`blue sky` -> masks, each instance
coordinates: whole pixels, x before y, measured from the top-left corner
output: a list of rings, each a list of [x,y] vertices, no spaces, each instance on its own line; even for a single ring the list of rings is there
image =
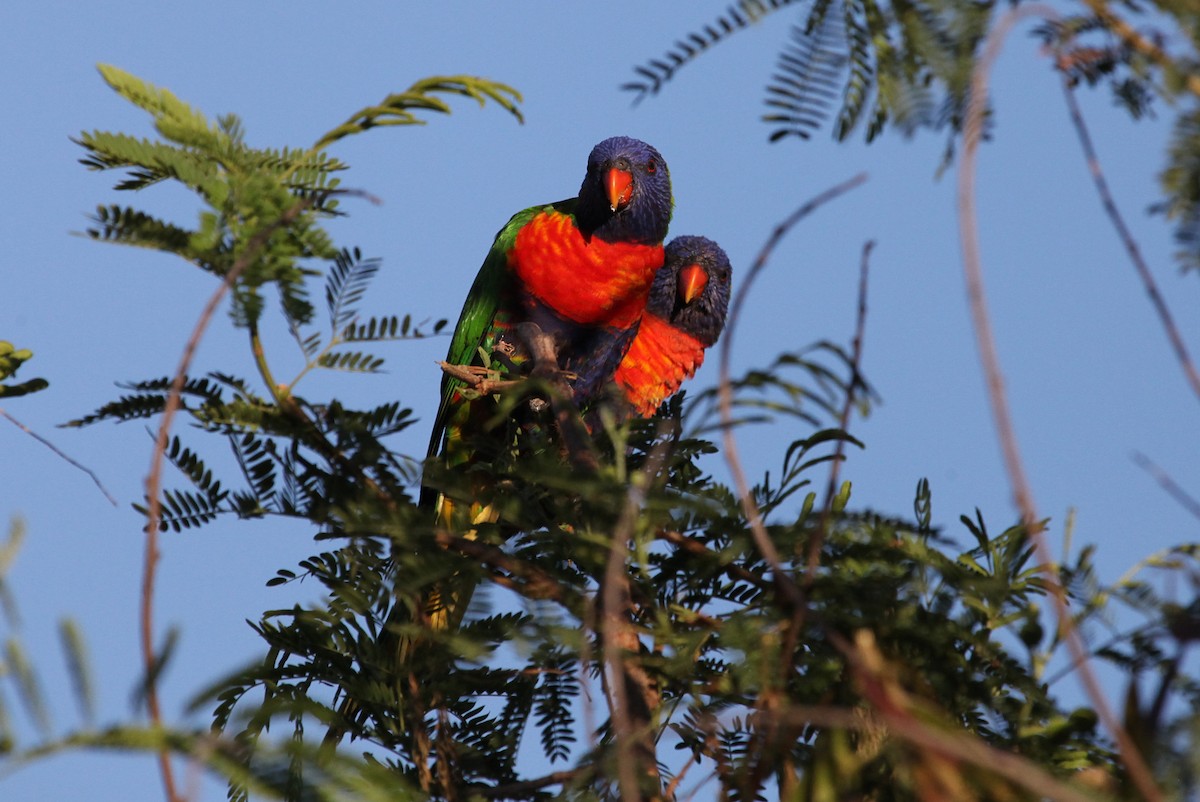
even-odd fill
[[[869,183],[806,219],[781,245],[751,296],[735,342],[734,371],[767,365],[777,353],[823,339],[850,341],[860,250],[875,239],[863,368],[884,401],[852,430],[868,447],[853,454],[842,475],[854,481],[854,506],[907,515],[918,478],[933,483],[934,521],[961,535],[957,517],[979,508],[996,532],[1017,519],[989,416],[965,301],[956,225],[953,173],[935,178],[945,138],[939,132],[838,145],[827,135],[769,145],[762,92],[792,19],[779,14],[719,45],[636,109],[619,87],[638,65],[725,9],[725,2],[485,5],[430,3],[80,3],[7,2],[0,13],[0,119],[4,309],[0,337],[36,353],[20,378],[47,377],[51,389],[3,407],[97,473],[121,503],[114,509],[81,473],[9,424],[0,422],[0,520],[22,516],[29,535],[8,581],[22,611],[21,636],[42,669],[58,732],[78,723],[54,632],[60,617],[76,617],[90,644],[104,723],[128,718],[139,667],[136,620],[143,544],[135,502],[150,460],[151,438],[140,425],[55,428],[115,396],[114,382],[169,374],[214,283],[199,271],[162,255],[97,244],[77,235],[98,203],[134,202],[190,224],[196,209],[183,191],[163,186],[126,199],[111,191],[111,177],[86,171],[70,138],[87,128],[151,135],[146,117],[106,88],[94,65],[109,62],[170,90],[210,115],[237,112],[253,144],[305,146],[355,110],[428,75],[470,73],[509,83],[523,92],[526,123],[465,100],[425,127],[377,130],[336,144],[331,151],[354,168],[343,181],[383,199],[379,206],[348,200],[334,237],[385,261],[363,312],[453,318],[495,231],[519,208],[575,194],[592,144],[618,132],[654,143],[670,164],[677,204],[671,234],[704,234],[722,243],[742,276],[777,221],[820,191],[865,169]],[[1096,543],[1106,581],[1157,549],[1196,539],[1196,523],[1130,460],[1134,449],[1145,453],[1187,487],[1197,477],[1196,407],[1119,241],[1101,212],[1054,77],[1025,27],[1010,40],[994,76],[995,138],[982,148],[977,186],[985,276],[1016,427],[1040,513],[1051,518],[1051,542],[1060,544],[1068,510],[1076,510],[1074,544]],[[260,646],[244,620],[305,598],[312,588],[266,589],[267,578],[315,551],[310,532],[264,523],[231,522],[164,538],[157,607],[160,632],[178,626],[181,640],[163,687],[169,718],[184,721],[183,702],[212,678],[257,655]],[[1081,96],[1109,182],[1190,344],[1200,343],[1194,277],[1178,275],[1167,223],[1145,212],[1155,200],[1170,116],[1134,124],[1100,91]],[[148,759],[101,755],[50,759],[0,780],[5,800],[85,797],[96,800],[161,799],[159,777]],[[388,346],[386,375],[315,377],[305,391],[372,403],[400,398],[426,420],[433,412],[444,339]],[[253,374],[243,336],[221,318],[200,347],[197,367]],[[778,468],[779,446],[803,430],[747,431],[741,445],[751,477]],[[399,449],[420,454],[428,434],[423,423],[398,440]],[[281,331],[266,346],[293,359]],[[694,381],[715,381],[715,358]]]

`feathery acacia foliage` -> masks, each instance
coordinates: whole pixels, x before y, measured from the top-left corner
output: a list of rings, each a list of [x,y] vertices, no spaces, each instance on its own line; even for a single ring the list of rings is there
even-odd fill
[[[794,8],[800,17],[768,83],[765,121],[777,126],[769,136],[773,142],[793,134],[805,139],[824,123],[834,102],[841,98],[833,134],[840,141],[865,122],[866,139],[871,140],[890,122],[909,134],[922,127],[950,127],[956,134],[963,116],[968,81],[977,47],[987,29],[993,4],[951,0],[880,2],[873,0],[812,0],[801,2],[743,0],[729,7],[713,24],[676,42],[664,57],[634,68],[639,78],[621,87],[636,93],[635,102],[661,91],[682,66],[734,33],[773,12]]]
[[[196,229],[181,228],[132,207],[101,207],[93,238],[170,252],[234,285],[232,324],[249,329],[254,380],[221,371],[183,379],[181,412],[194,427],[165,445],[178,484],[164,493],[160,528],[181,531],[235,518],[279,516],[316,541],[316,553],[270,580],[282,597],[297,582],[318,583],[324,598],[304,606],[283,602],[251,624],[264,643],[262,660],[214,683],[195,702],[213,715],[211,732],[152,727],[79,732],[54,740],[49,721],[43,734],[54,746],[111,746],[187,754],[229,782],[231,798],[594,799],[684,797],[692,790],[729,799],[1034,799],[1094,790],[1113,799],[1133,796],[1092,711],[1062,704],[1048,671],[1062,663],[1060,635],[1042,627],[1043,578],[1021,526],[993,534],[979,516],[963,519],[959,540],[932,527],[932,489],[918,482],[911,516],[853,509],[849,482],[819,494],[852,438],[838,427],[847,410],[873,401],[851,352],[825,341],[731,380],[735,431],[765,425],[786,436],[777,463],[749,492],[779,558],[768,558],[756,543],[742,498],[713,471],[720,394],[711,389],[671,398],[654,420],[611,427],[595,436],[596,470],[567,465],[551,427],[510,427],[510,448],[471,468],[489,475],[500,519],[466,537],[440,529],[412,497],[423,467],[387,440],[413,423],[410,411],[394,398],[363,411],[296,392],[311,370],[378,368],[369,344],[438,332],[405,316],[357,317],[379,262],[334,245],[321,226],[343,193],[332,174],[347,167],[324,153],[324,145],[379,124],[412,124],[414,111],[447,111],[437,92],[494,101],[516,115],[512,89],[478,79],[431,79],[353,116],[309,149],[256,150],[245,145],[235,117],[212,122],[167,92],[107,67],[105,81],[153,117],[162,142],[94,131],[81,137],[89,168],[123,171],[118,190],[177,180],[205,204]],[[1129,683],[1126,723],[1176,799],[1195,792],[1198,779],[1182,756],[1193,750],[1200,687],[1182,668],[1200,611],[1162,601],[1136,572],[1109,588],[1097,587],[1087,549],[1055,570],[1068,590],[1077,623]],[[862,92],[844,126],[901,116],[880,71],[908,63],[901,52],[880,60],[879,6],[864,2],[821,6],[842,23],[817,21],[827,42],[842,35],[870,57],[850,55],[845,67]],[[782,124],[806,131],[834,72],[812,71],[809,61],[836,48],[806,44],[798,36],[779,80],[788,82]],[[277,382],[257,334],[267,287],[274,287],[305,368],[289,382]],[[123,395],[73,424],[156,419],[166,408],[172,378],[122,384]],[[452,577],[479,583],[470,611],[458,629],[431,628],[426,601]],[[22,699],[42,699],[31,662],[12,646],[3,660]],[[1142,616],[1132,633],[1100,641],[1110,613],[1119,604]],[[425,468],[430,486],[459,495],[478,482],[431,465]],[[1181,547],[1153,563],[1195,577],[1197,549]],[[232,450],[237,472],[220,476],[202,455]],[[319,315],[308,287],[323,276],[326,310]],[[553,773],[531,773],[530,748],[553,767]],[[82,650],[73,650],[72,675],[84,678]],[[0,707],[0,736],[13,748],[7,717]],[[933,22],[911,22],[932,36]]]

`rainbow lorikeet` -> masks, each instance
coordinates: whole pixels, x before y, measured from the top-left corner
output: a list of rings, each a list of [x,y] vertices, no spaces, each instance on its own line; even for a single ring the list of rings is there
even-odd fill
[[[701,236],[679,236],[666,245],[664,264],[656,276],[637,334],[616,371],[613,380],[634,412],[642,417],[651,417],[662,402],[677,391],[684,380],[691,377],[703,362],[705,350],[716,342],[724,326],[731,290],[731,267],[727,254],[714,242]]]
[[[586,174],[576,198],[526,209],[514,215],[498,233],[467,295],[445,359],[450,365],[496,370],[500,377],[522,374],[530,352],[522,337],[522,324],[535,324],[539,332],[554,339],[556,367],[574,377],[567,380],[575,403],[583,406],[610,380],[635,334],[650,293],[651,284],[664,259],[663,244],[673,209],[669,171],[660,153],[649,144],[622,135],[601,141],[589,154]],[[446,373],[442,376],[440,402],[429,441],[427,465],[436,459],[449,469],[457,471],[491,456],[483,451],[508,447],[505,438],[486,429],[496,416],[497,403],[492,395],[473,391],[466,380]],[[471,538],[477,526],[498,520],[493,506],[473,499],[462,505],[426,485],[421,494],[421,505],[435,509],[439,525]],[[452,578],[435,586],[421,604],[429,626],[443,629],[456,625],[474,588],[468,581]],[[388,627],[384,633],[402,666],[415,644]],[[362,715],[356,700],[345,699],[339,711],[348,722]],[[396,604],[387,623],[400,624],[406,615],[404,605]],[[344,730],[332,725],[325,741],[336,742]]]
[[[635,335],[656,273],[664,262],[663,244],[673,209],[669,171],[659,152],[641,140],[620,136],[601,141],[589,154],[586,174],[576,198],[520,211],[499,231],[465,301],[446,358],[447,364],[483,367],[486,361],[502,375],[528,353],[518,327],[530,322],[556,343],[557,367],[575,376],[568,381],[576,406],[584,406],[612,376]],[[480,445],[477,434],[495,407],[490,397],[470,398],[463,380],[446,374],[441,383],[441,402],[433,425],[428,454],[438,456],[451,468],[471,461]],[[426,490],[422,501],[430,502],[430,492]]]

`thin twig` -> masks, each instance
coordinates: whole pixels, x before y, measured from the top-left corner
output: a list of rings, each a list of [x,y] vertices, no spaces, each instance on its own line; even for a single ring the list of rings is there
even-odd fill
[[[756,547],[771,569],[776,587],[796,611],[803,606],[802,596],[783,566],[762,520],[758,507],[753,498],[744,474],[734,434],[732,406],[732,381],[730,376],[732,345],[743,304],[754,281],[765,267],[774,249],[791,228],[819,207],[863,183],[867,177],[864,172],[827,190],[801,206],[775,228],[753,263],[732,303],[728,323],[722,341],[720,354],[718,395],[724,447],[724,455]]]
[[[14,425],[45,446],[58,456],[73,466],[87,474],[92,480],[101,492],[113,506],[118,506],[118,501],[104,486],[95,472],[80,463],[69,456],[44,437],[29,428],[14,417],[4,409],[0,407],[0,415],[8,420]]]
[[[864,245],[861,258],[855,330],[852,342],[851,375],[839,421],[839,428],[844,432],[848,431],[850,417],[856,397],[856,392],[863,384],[861,377],[861,363],[867,313],[867,297],[870,255],[875,245],[874,240],[868,240]],[[844,458],[845,440],[839,439],[831,463],[826,492],[819,525],[809,545],[804,586],[806,594],[815,579],[822,543],[825,538],[834,500],[839,488],[840,468]]]
[[[152,723],[156,726],[162,727],[162,715],[157,690],[157,665],[153,637],[153,599],[156,568],[159,556],[157,535],[161,519],[161,477],[171,423],[181,404],[183,386],[195,352],[212,317],[228,291],[258,255],[274,231],[293,222],[314,200],[310,197],[302,199],[289,208],[273,223],[260,231],[248,241],[242,254],[233,264],[220,285],[207,302],[185,346],[165,404],[146,482],[147,504],[147,521],[140,610],[141,646],[144,666],[147,674],[146,693],[147,707]],[[159,765],[168,802],[183,802],[176,789],[168,750],[159,751]]]
[[[1135,451],[1132,456],[1133,462],[1151,475],[1165,491],[1195,517],[1200,519],[1200,502],[1192,496],[1185,490],[1165,471],[1141,452]]]
[[[1194,394],[1200,400],[1200,376],[1168,307],[1147,264],[1142,256],[1137,243],[1117,208],[1101,167],[1088,129],[1068,78],[1064,73],[1062,84],[1065,99],[1091,174],[1105,211],[1110,218],[1142,282]]]
[[[989,73],[1007,34],[1018,21],[1027,16],[1056,17],[1057,13],[1045,5],[1028,5],[1012,9],[999,20],[988,35],[981,55],[974,68],[963,132],[964,146],[958,173],[959,227],[969,304],[997,433],[1015,501],[1027,533],[1035,545],[1047,587],[1053,600],[1060,632],[1079,667],[1080,680],[1098,716],[1119,746],[1118,754],[1143,799],[1156,802],[1162,797],[1142,756],[1112,711],[1088,661],[1087,650],[1074,624],[1036,508],[1020,456],[1014,426],[1009,409],[984,293],[982,265],[979,247],[974,185],[978,147],[981,139]]]

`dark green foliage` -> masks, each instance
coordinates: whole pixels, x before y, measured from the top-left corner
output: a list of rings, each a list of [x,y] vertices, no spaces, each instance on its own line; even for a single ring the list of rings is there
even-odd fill
[[[388,95],[381,103],[363,108],[350,117],[346,122],[324,135],[314,147],[319,150],[346,136],[356,134],[377,126],[424,124],[423,120],[416,116],[415,111],[428,111],[449,114],[452,108],[437,95],[447,94],[473,98],[483,107],[489,101],[498,104],[523,123],[523,117],[518,105],[521,101],[520,93],[507,85],[471,76],[455,76],[430,78],[417,81],[405,92]]]
[[[1177,119],[1169,150],[1169,165],[1162,175],[1162,181],[1170,199],[1161,207],[1163,212],[1176,223],[1176,239],[1180,247],[1177,256],[1182,267],[1189,269],[1200,269],[1200,101],[1193,99],[1188,110]]]
[[[925,481],[918,488],[914,522],[846,509],[846,496],[823,512],[806,489],[844,435],[824,428],[785,447],[779,479],[767,476],[753,491],[790,575],[805,583],[807,603],[798,637],[789,637],[788,614],[765,561],[752,543],[737,497],[696,462],[714,446],[677,428],[665,433],[649,422],[620,433],[606,459],[629,453],[593,476],[564,476],[557,449],[544,453],[535,442],[512,461],[487,465],[509,497],[501,526],[479,529],[480,550],[438,538],[420,510],[359,498],[353,516],[333,517],[324,537],[348,538],[347,545],[301,562],[302,573],[282,569],[272,585],[307,576],[328,589],[328,605],[273,612],[255,626],[271,648],[263,665],[237,676],[218,697],[218,721],[223,727],[251,689],[266,689],[270,705],[249,707],[246,734],[257,742],[271,718],[303,710],[316,721],[334,723],[385,765],[437,798],[521,782],[515,760],[524,727],[533,727],[549,762],[577,761],[570,776],[602,794],[618,794],[619,739],[611,719],[604,720],[594,751],[578,754],[581,683],[587,682],[595,706],[605,641],[588,633],[604,584],[617,511],[628,496],[627,472],[641,471],[656,444],[673,444],[630,532],[631,623],[646,649],[636,658],[659,697],[654,720],[661,750],[671,744],[714,773],[730,799],[768,798],[774,788],[808,782],[812,799],[832,787],[902,799],[921,796],[921,780],[903,743],[816,723],[799,714],[781,726],[764,726],[764,700],[773,699],[771,710],[868,710],[842,645],[866,632],[897,669],[893,681],[924,704],[924,715],[953,731],[972,735],[1061,777],[1088,766],[1115,773],[1115,762],[1091,714],[1061,707],[1041,676],[1058,643],[1043,636],[1039,603],[1046,590],[1027,538],[1019,526],[992,536],[980,516],[962,519],[970,546],[963,550],[929,526],[933,496]],[[736,381],[738,409],[753,412],[741,425],[820,422],[839,410],[852,368],[841,349],[825,344]],[[524,613],[484,613],[453,632],[430,630],[416,618],[392,627],[420,644],[399,667],[382,631],[392,604],[415,607],[443,579],[468,573],[487,586],[507,588]],[[1102,616],[1086,553],[1062,575],[1084,622]],[[970,781],[997,794],[1014,792],[1011,780],[979,767]],[[706,391],[691,402],[682,422],[710,420],[716,398]],[[360,717],[344,721],[320,687],[355,701]],[[806,568],[814,537],[821,556],[814,574]],[[678,766],[662,752],[664,779]],[[502,531],[505,521],[519,521],[522,532]],[[1136,653],[1154,654],[1152,636]]]
[[[575,717],[571,705],[579,695],[580,667],[575,656],[549,643],[543,643],[532,663],[538,666],[541,675],[537,695],[535,724],[541,731],[541,741],[544,754],[552,763],[567,759],[572,745],[575,741]]]

